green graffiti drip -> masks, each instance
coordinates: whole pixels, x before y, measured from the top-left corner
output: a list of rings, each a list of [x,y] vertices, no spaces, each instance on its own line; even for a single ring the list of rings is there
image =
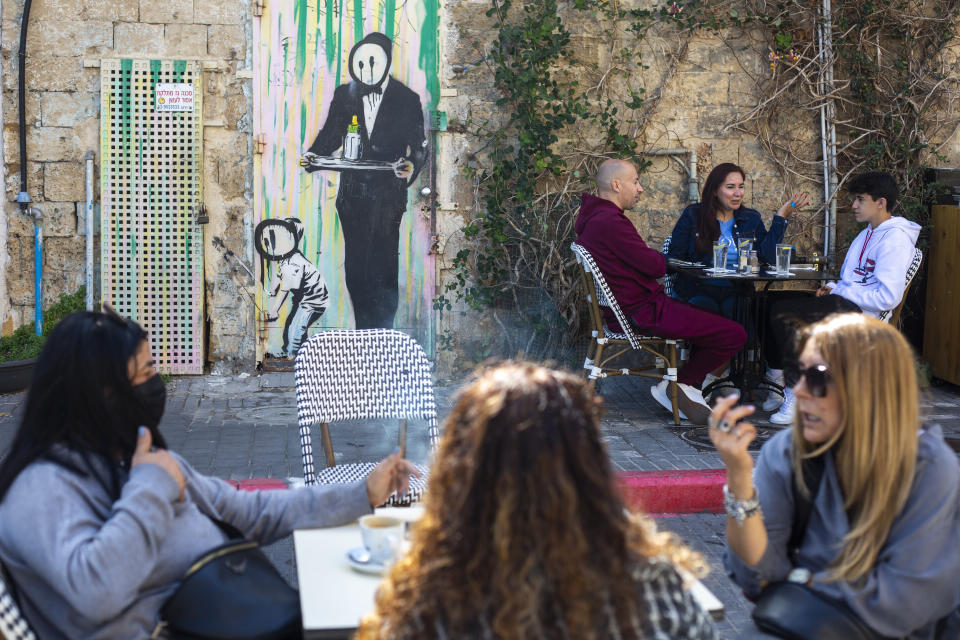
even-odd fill
[[[272,217],[271,208],[271,198],[265,197],[263,198],[264,214],[263,219],[268,219]],[[267,194],[268,192],[266,179],[261,179],[261,189],[262,193]]]
[[[306,101],[301,102],[300,117],[300,147],[301,149],[305,147],[305,137],[307,133],[306,129],[307,123],[307,116]]]
[[[176,82],[183,82],[183,76],[186,70],[187,61],[183,60],[174,60],[174,70],[175,78]]]
[[[396,9],[396,0],[386,0],[384,7],[384,14],[383,31],[387,38],[392,40],[394,36],[394,29]]]
[[[341,82],[341,71],[342,55],[339,55],[342,45],[343,21],[343,16],[344,0],[339,0],[339,28],[337,32],[337,37],[336,50],[338,53],[337,58],[336,77],[335,86],[338,86]]]
[[[428,110],[435,110],[439,100],[438,55],[438,0],[424,0],[425,14],[421,31],[419,63],[426,76],[426,87],[429,97],[427,106]]]
[[[296,58],[295,65],[295,75],[298,79],[302,77],[306,61],[306,35],[308,10],[308,4],[307,0],[298,0],[295,9],[294,22],[297,26]]]
[[[337,42],[334,36],[334,31],[333,18],[336,7],[336,0],[326,0],[325,27],[324,34],[324,38],[326,49],[326,57],[328,70],[332,64],[334,58],[337,54]]]
[[[364,23],[363,16],[363,0],[354,0],[354,37],[355,43],[363,38]]]

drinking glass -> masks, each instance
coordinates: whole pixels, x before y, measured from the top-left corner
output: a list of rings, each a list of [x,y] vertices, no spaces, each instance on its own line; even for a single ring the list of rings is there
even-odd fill
[[[787,244],[776,244],[776,273],[779,275],[790,275],[790,266],[792,246]]]
[[[725,242],[718,240],[713,242],[713,270],[716,272],[726,271],[727,254],[729,245]]]

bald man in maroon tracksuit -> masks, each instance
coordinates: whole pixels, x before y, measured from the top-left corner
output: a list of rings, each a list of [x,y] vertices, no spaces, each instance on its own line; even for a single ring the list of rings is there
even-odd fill
[[[643,334],[688,340],[691,345],[689,362],[678,371],[679,390],[678,402],[684,415],[696,424],[706,424],[710,410],[700,391],[706,375],[727,362],[746,342],[746,332],[740,324],[669,297],[657,280],[666,274],[666,260],[664,255],[646,245],[623,211],[633,208],[642,192],[636,168],[629,162],[622,160],[606,160],[600,167],[597,174],[598,196],[583,193],[580,211],[575,226],[579,244],[590,252],[621,307]],[[666,392],[668,381],[664,380],[650,390],[654,398],[667,409],[673,411]],[[605,319],[610,330],[617,331],[619,327],[610,309],[604,308]]]

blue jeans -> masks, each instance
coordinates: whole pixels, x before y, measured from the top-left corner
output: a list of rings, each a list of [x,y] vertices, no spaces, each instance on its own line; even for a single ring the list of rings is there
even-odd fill
[[[287,323],[285,328],[283,346],[284,351],[294,358],[298,352],[301,345],[306,340],[308,331],[311,325],[323,315],[325,309],[318,310],[298,305],[297,305]]]

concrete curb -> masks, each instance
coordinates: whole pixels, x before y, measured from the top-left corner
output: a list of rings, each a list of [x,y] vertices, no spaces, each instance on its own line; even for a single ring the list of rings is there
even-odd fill
[[[722,485],[726,482],[726,469],[710,469],[706,470],[689,470],[634,472],[622,472],[618,474],[618,483],[624,502],[632,509],[656,515],[664,514],[723,513]],[[226,481],[241,490],[268,490],[283,489],[297,482],[272,478],[253,478]]]

